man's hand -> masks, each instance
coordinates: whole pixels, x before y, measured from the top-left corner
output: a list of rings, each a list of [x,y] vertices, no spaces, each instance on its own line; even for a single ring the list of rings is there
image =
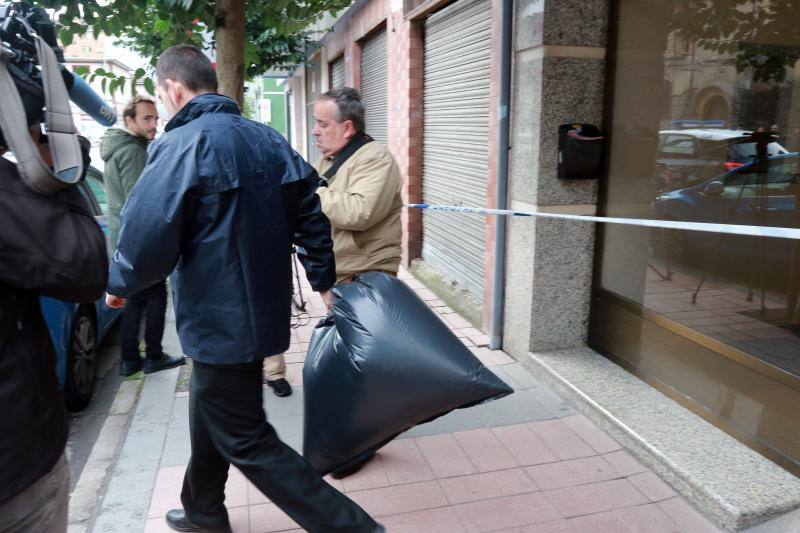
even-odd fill
[[[326,291],[323,291],[319,293],[327,309],[330,310],[334,302],[334,297],[330,289]]]
[[[121,308],[125,305],[126,299],[121,297],[116,296],[106,293],[106,303],[108,307],[117,309]]]

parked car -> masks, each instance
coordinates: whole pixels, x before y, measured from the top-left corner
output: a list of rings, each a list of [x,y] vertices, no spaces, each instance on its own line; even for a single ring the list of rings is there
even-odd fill
[[[109,308],[103,298],[92,304],[77,304],[46,297],[41,297],[41,308],[52,339],[56,354],[56,373],[64,392],[67,408],[74,411],[81,410],[87,406],[94,392],[96,377],[97,348],[120,315],[120,310]],[[78,186],[106,236],[109,254],[111,250],[108,240],[107,205],[103,183],[103,173],[91,166],[85,178]],[[13,161],[13,155],[7,154],[3,156]]]
[[[800,152],[770,156],[765,173],[749,162],[696,185],[658,195],[653,204],[654,217],[662,220],[685,221],[781,227],[800,227]],[[711,268],[738,277],[742,275],[752,278],[751,268],[757,264],[767,280],[779,286],[784,284],[792,264],[793,242],[785,239],[763,239],[690,231],[667,230],[659,233],[655,252],[663,257],[705,269]]]
[[[659,142],[657,159],[658,171],[665,190],[671,190],[692,186],[727,171],[753,161],[756,155],[756,142],[741,142],[749,137],[751,132],[740,130],[718,129],[686,129],[684,130],[664,130],[659,133]],[[771,142],[767,148],[769,157],[788,153],[786,149],[777,142]]]

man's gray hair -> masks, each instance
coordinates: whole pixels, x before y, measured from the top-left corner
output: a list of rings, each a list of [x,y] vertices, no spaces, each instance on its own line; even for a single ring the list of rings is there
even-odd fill
[[[353,124],[356,133],[364,132],[365,127],[364,112],[364,107],[359,93],[355,88],[346,87],[331,90],[321,95],[319,99],[325,99],[334,101],[338,109],[338,121],[343,122],[350,120]]]

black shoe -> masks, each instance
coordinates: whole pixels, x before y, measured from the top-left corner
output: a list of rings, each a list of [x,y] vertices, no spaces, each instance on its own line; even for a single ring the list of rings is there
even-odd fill
[[[156,359],[154,358],[146,358],[143,365],[144,373],[148,374],[183,365],[186,359],[182,356],[171,356],[162,352],[160,357]]]
[[[119,374],[124,377],[128,377],[133,375],[141,371],[143,367],[143,363],[140,357],[138,360],[127,360],[123,359],[120,361],[120,365]]]
[[[214,529],[202,528],[189,521],[183,509],[175,509],[168,511],[166,517],[166,521],[169,527],[176,531],[191,533],[233,533],[229,525],[223,528]]]
[[[281,378],[276,380],[267,380],[267,385],[272,388],[275,395],[279,397],[286,397],[291,395],[293,391],[290,385],[286,379]]]
[[[342,479],[346,477],[350,476],[356,473],[362,469],[366,464],[374,458],[376,452],[372,452],[364,458],[353,464],[344,468],[335,471],[330,474],[334,479]],[[380,529],[375,531],[381,531]]]

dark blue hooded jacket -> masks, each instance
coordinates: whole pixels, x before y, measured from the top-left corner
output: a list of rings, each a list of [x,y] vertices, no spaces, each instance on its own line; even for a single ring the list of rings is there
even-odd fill
[[[282,136],[270,128],[242,117],[234,100],[215,94],[203,94],[193,99],[166,125],[166,133],[150,146],[147,165],[121,213],[120,239],[110,267],[109,293],[123,297],[147,288],[171,274],[178,332],[185,355],[203,363],[228,364],[252,362],[287,350],[290,341],[291,281],[290,245],[297,244],[299,256],[314,291],[331,289],[336,279],[329,222],[322,212],[315,190],[318,179],[316,171],[294,152]]]

